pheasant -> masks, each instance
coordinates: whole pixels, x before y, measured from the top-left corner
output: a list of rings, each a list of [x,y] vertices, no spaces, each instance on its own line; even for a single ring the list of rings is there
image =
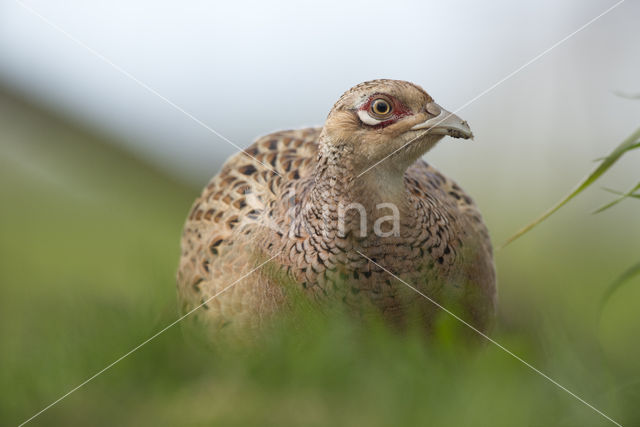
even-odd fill
[[[237,332],[259,330],[273,315],[284,311],[292,302],[291,287],[312,304],[339,304],[356,313],[364,305],[375,308],[389,323],[402,324],[415,311],[428,329],[438,309],[432,302],[410,289],[407,284],[443,306],[454,307],[475,327],[485,332],[491,324],[496,305],[496,282],[490,237],[474,201],[456,184],[420,158],[445,136],[473,138],[467,123],[439,106],[422,88],[409,82],[383,79],[364,82],[345,92],[332,108],[323,127],[281,131],[257,139],[250,147],[230,158],[195,201],[184,226],[178,275],[178,291],[182,312],[190,312],[214,334],[225,327]]]

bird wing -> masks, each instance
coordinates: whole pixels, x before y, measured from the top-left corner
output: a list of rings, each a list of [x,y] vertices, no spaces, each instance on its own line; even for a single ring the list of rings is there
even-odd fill
[[[431,197],[438,199],[439,204],[448,210],[451,218],[456,219],[456,226],[451,228],[455,235],[465,247],[463,258],[459,264],[462,273],[468,282],[473,284],[474,292],[468,292],[462,303],[467,305],[474,319],[474,324],[483,325],[490,324],[496,304],[496,278],[490,236],[477,207],[471,198],[454,181],[450,180],[424,161],[419,160],[406,171],[405,178],[409,185],[418,185]]]
[[[317,141],[320,131],[317,127],[305,129],[281,131],[261,137],[245,150],[230,157],[224,164],[219,174],[214,176],[194,203],[186,221],[181,241],[181,257],[177,277],[178,291],[181,303],[181,310],[185,312],[200,304],[221,290],[231,282],[251,270],[253,261],[247,255],[250,249],[252,232],[264,210],[281,192],[281,187],[284,183],[307,177],[311,174],[317,151]]]
[[[418,160],[406,171],[405,178],[410,185],[419,186],[425,193],[429,194],[438,199],[443,205],[453,207],[457,212],[457,216],[465,218],[478,233],[482,238],[487,240],[486,244],[490,249],[489,235],[479,210],[472,198],[455,182],[442,174],[435,168],[422,160]]]

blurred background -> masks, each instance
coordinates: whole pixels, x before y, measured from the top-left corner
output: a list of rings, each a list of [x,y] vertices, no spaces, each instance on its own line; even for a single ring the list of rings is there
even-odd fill
[[[177,318],[174,281],[182,223],[194,198],[225,159],[260,135],[279,129],[320,125],[341,93],[359,82],[376,78],[404,79],[420,84],[443,106],[453,112],[614,5],[615,1],[450,2],[211,2],[0,0],[0,361],[0,424],[19,424]],[[470,355],[455,344],[435,350],[416,337],[398,337],[382,329],[359,334],[343,323],[319,326],[313,336],[273,339],[256,353],[244,351],[232,358],[186,346],[178,328],[171,329],[32,421],[34,425],[104,424],[203,425],[417,425],[610,425],[609,421],[492,345]],[[626,1],[459,111],[477,136],[472,143],[445,139],[426,158],[464,187],[478,202],[496,245],[563,196],[605,155],[640,126],[640,101],[618,95],[640,93],[640,3]],[[501,299],[495,339],[625,426],[640,424],[640,356],[639,279],[631,280],[602,305],[606,288],[626,269],[640,260],[640,203],[632,198],[596,216],[590,212],[614,197],[599,187],[627,190],[638,181],[640,153],[631,151],[594,187],[529,234],[496,254]]]

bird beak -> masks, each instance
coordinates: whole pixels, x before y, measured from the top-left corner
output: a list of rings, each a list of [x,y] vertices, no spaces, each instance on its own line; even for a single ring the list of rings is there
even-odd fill
[[[462,138],[466,139],[473,138],[473,135],[469,126],[468,123],[456,115],[444,109],[434,102],[430,102],[426,107],[427,112],[436,116],[427,120],[412,127],[411,130],[428,129],[430,134],[441,135],[447,135],[456,138]]]

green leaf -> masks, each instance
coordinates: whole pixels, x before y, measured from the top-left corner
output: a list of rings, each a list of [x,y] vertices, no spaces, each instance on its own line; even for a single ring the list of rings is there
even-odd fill
[[[539,217],[518,231],[504,242],[499,249],[503,248],[532,229],[550,216],[583,191],[592,184],[614,164],[615,164],[622,155],[628,151],[640,147],[640,128],[631,135],[620,144],[606,157],[602,161],[593,172],[592,172],[579,183],[577,187],[559,202],[544,213]]]
[[[635,198],[640,198],[640,195],[633,194],[640,189],[640,182],[626,193],[619,193],[609,189],[605,189],[608,191],[621,196],[611,202],[602,206],[593,212],[594,214],[599,213],[617,204],[625,199],[630,197]]]
[[[603,296],[601,300],[600,313],[607,303],[611,297],[622,285],[630,280],[636,276],[640,275],[640,262],[638,262],[623,273],[610,285]]]

